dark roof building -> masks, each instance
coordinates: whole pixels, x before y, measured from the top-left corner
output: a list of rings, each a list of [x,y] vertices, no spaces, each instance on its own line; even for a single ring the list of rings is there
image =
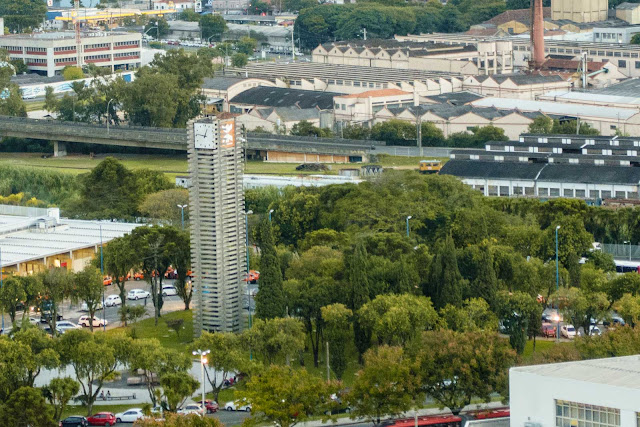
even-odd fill
[[[229,102],[233,105],[276,107],[296,107],[301,109],[314,108],[322,110],[328,110],[333,108],[333,97],[342,94],[330,92],[321,92],[286,88],[272,87],[265,87],[260,86],[244,91],[232,98]]]

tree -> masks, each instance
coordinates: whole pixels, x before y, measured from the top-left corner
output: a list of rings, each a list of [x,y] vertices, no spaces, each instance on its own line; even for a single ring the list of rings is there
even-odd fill
[[[58,304],[62,302],[64,298],[68,296],[71,290],[73,277],[65,268],[52,268],[40,274],[40,279],[42,283],[42,300],[41,307],[42,311],[48,313],[45,317],[49,326],[52,331],[56,331],[56,324],[58,312]]]
[[[619,300],[626,294],[629,294],[635,296],[640,293],[640,276],[636,273],[628,273],[626,274],[618,275],[605,283],[604,288],[611,306]]]
[[[251,0],[251,1],[247,10],[247,13],[250,14],[256,15],[265,14],[269,9],[269,4],[260,0]]]
[[[10,276],[4,280],[2,289],[0,289],[0,305],[4,311],[6,311],[9,315],[14,329],[16,329],[16,312],[19,305],[24,302],[26,298],[26,294],[23,287],[23,282],[19,276]]]
[[[232,333],[218,333],[212,334],[208,332],[203,332],[201,336],[191,345],[191,349],[209,350],[210,352],[207,358],[206,378],[211,386],[215,401],[218,401],[219,394],[225,382],[233,372],[238,372],[246,365],[246,357],[243,353],[240,337]]]
[[[203,39],[209,39],[213,37],[219,39],[222,34],[227,30],[226,22],[221,15],[215,14],[202,15],[199,21],[199,25],[202,35]]]
[[[629,294],[624,294],[617,302],[615,306],[618,314],[623,318],[625,322],[633,327],[639,323],[640,315],[640,297]],[[631,274],[636,274],[634,273],[628,273]]]
[[[537,332],[541,327],[542,306],[537,301],[535,297],[520,291],[512,292],[503,291],[498,294],[496,303],[497,311],[509,336],[509,341],[512,348],[519,354],[523,353],[526,344],[526,340],[530,330]],[[534,340],[536,334],[533,334]]]
[[[132,342],[131,354],[129,364],[132,370],[141,370],[143,379],[153,406],[157,405],[157,398],[159,391],[157,388],[158,378],[168,374],[176,374],[188,375],[187,371],[191,366],[191,358],[186,354],[164,348],[157,339],[137,339]]]
[[[94,335],[82,330],[69,330],[58,339],[58,346],[62,363],[71,366],[76,378],[82,389],[84,402],[87,406],[88,414],[91,415],[94,403],[105,382],[113,378],[119,365],[127,365],[130,355],[132,340],[124,335]]]
[[[563,314],[565,319],[569,319],[576,328],[576,329],[583,328],[585,335],[589,335],[590,331],[591,319],[600,320],[604,319],[607,315],[609,307],[609,302],[604,292],[584,290],[579,288],[572,287],[570,288],[561,288],[551,296],[551,300],[556,307],[558,307]]]
[[[163,398],[169,412],[176,412],[184,403],[197,389],[199,385],[199,382],[186,373],[168,373],[161,376],[159,380],[162,390]]]
[[[420,383],[420,390],[430,396],[442,407],[448,407],[456,416],[474,397],[489,403],[494,392],[506,397],[508,389],[508,369],[515,363],[516,355],[506,342],[496,334],[481,332],[458,333],[446,330],[424,332],[413,348],[414,372]]]
[[[380,141],[384,141],[391,145],[414,145],[416,138],[416,126],[408,122],[396,119],[392,119],[387,121],[375,124],[372,128],[371,133],[371,138]]]
[[[25,346],[29,351],[29,358],[24,367],[23,380],[23,385],[33,387],[36,379],[43,368],[50,370],[60,367],[60,357],[55,348],[55,341],[42,330],[38,328],[30,327],[19,329],[13,336],[14,341]]]
[[[223,425],[217,418],[207,417],[201,417],[200,415],[194,414],[184,415],[182,414],[164,413],[164,419],[156,419],[153,417],[146,417],[135,422],[135,427],[223,427]]]
[[[177,274],[177,277],[174,283],[178,295],[182,300],[185,306],[185,310],[189,310],[190,303],[193,295],[193,287],[188,273],[191,267],[190,235],[188,231],[178,230],[168,244],[166,249],[172,266]]]
[[[131,327],[131,335],[134,339],[136,336],[135,323],[145,315],[147,314],[146,307],[142,305],[132,306],[123,304],[118,311],[121,321],[124,325],[128,323]]]
[[[189,201],[188,189],[177,188],[164,190],[154,193],[148,194],[140,205],[139,209],[141,213],[149,218],[163,221],[167,221],[176,226],[180,226],[182,219],[181,210],[175,205],[186,205]],[[185,208],[184,213],[185,224],[188,223],[189,215],[189,210]]]
[[[234,67],[241,68],[246,66],[248,62],[248,57],[246,54],[242,53],[236,53],[231,56],[231,65]]]
[[[5,335],[0,338],[0,367],[2,374],[0,377],[0,401],[4,402],[9,398],[11,394],[21,387],[26,386],[30,386],[29,381],[29,372],[36,368],[36,364],[32,359],[32,355],[28,346],[22,343],[10,339]]]
[[[282,274],[279,262],[275,248],[272,226],[270,221],[266,219],[260,223],[258,230],[258,243],[261,249],[260,266],[260,288],[255,298],[256,312],[256,317],[260,319],[269,319],[285,316],[285,304],[282,285]]]
[[[137,79],[129,84],[123,98],[123,108],[132,124],[143,126],[164,127],[174,127],[174,119],[177,115],[179,99],[181,93],[177,76],[164,74],[153,74],[141,68]]]
[[[636,33],[638,34],[634,34],[630,41],[630,44],[640,44],[640,33]]]
[[[338,391],[338,383],[327,383],[321,379],[309,373],[304,369],[296,369],[286,366],[271,365],[260,372],[251,376],[245,385],[244,389],[237,392],[237,397],[251,402],[252,408],[252,415],[250,423],[254,425],[275,424],[282,427],[290,427],[307,420],[313,415],[319,413],[324,413],[331,408],[331,396]]]
[[[336,303],[321,308],[322,319],[325,324],[324,335],[327,341],[329,348],[329,363],[331,368],[338,379],[341,379],[347,366],[346,347],[353,339],[350,322],[353,312],[345,307],[343,304]]]
[[[441,146],[445,139],[443,131],[439,128],[432,122],[425,122],[421,124],[422,142],[422,146]]]
[[[182,10],[179,15],[179,20],[186,21],[195,22],[199,22],[202,16],[198,13],[194,11],[194,9],[187,8]]]
[[[497,331],[498,320],[495,314],[491,310],[488,304],[484,299],[478,298],[472,298],[464,301],[461,307],[457,307],[449,304],[440,310],[440,315],[447,328],[457,332],[486,331]]]
[[[612,255],[600,250],[594,250],[588,254],[588,258],[587,263],[593,265],[597,268],[605,272],[616,272],[616,266]]]
[[[36,28],[44,21],[47,10],[47,6],[38,0],[0,0],[0,16],[3,16],[5,26],[12,32],[30,32],[29,29]]]
[[[250,37],[243,37],[237,41],[235,45],[237,51],[244,54],[248,56],[252,56],[257,46],[256,40]]]
[[[379,343],[391,345],[405,345],[418,336],[422,331],[434,329],[438,323],[438,316],[429,298],[407,294],[401,295],[379,295],[373,300],[363,305],[358,314],[363,328],[367,329],[371,334],[376,336]]]
[[[72,66],[65,66],[62,72],[62,74],[65,80],[69,81],[70,80],[75,80],[82,79],[84,78],[84,74],[81,68],[80,67]]]
[[[290,133],[291,135],[302,136],[326,137],[330,137],[332,134],[330,130],[325,128],[320,128],[305,120],[302,120],[292,126]]]
[[[21,387],[12,394],[9,398],[0,408],[0,424],[4,426],[27,427],[27,426],[48,427],[54,427],[58,424],[54,421],[52,408],[47,405],[43,396],[40,390],[32,387]]]
[[[276,318],[267,320],[255,319],[252,328],[243,332],[242,339],[247,347],[260,356],[263,364],[268,365],[283,361],[289,364],[291,357],[304,348],[304,341],[305,337],[303,324],[299,320],[291,318]]]
[[[171,29],[166,19],[162,18],[158,18],[155,20],[147,23],[144,28],[144,32],[154,37],[159,40],[170,33]],[[152,30],[150,29],[155,28]]]
[[[537,134],[551,134],[553,127],[553,120],[547,116],[543,115],[539,115],[541,116],[536,117],[530,125],[529,123],[528,133]]]
[[[103,277],[99,270],[91,265],[89,265],[81,271],[75,274],[73,281],[73,288],[71,292],[72,299],[76,301],[82,301],[86,304],[89,317],[92,320],[102,300],[104,290]],[[90,331],[93,332],[93,322],[90,320],[89,325]]]
[[[436,308],[441,308],[449,304],[456,306],[460,306],[462,302],[464,289],[467,284],[460,274],[455,247],[451,236],[447,236],[444,242],[431,264],[428,275],[428,279],[425,284],[424,293],[431,298]]]
[[[79,383],[69,377],[58,378],[53,378],[47,386],[43,388],[43,394],[48,399],[50,404],[53,406],[54,410],[53,418],[56,420],[60,419],[66,408],[69,402],[79,391]]]
[[[14,59],[10,60],[10,64],[14,67],[16,75],[24,74],[28,72],[28,68],[24,60],[20,59]]]
[[[364,358],[364,367],[357,374],[347,398],[351,409],[351,418],[363,418],[378,425],[384,416],[397,416],[409,410],[421,401],[416,377],[411,371],[410,361],[404,353],[402,347],[394,347],[383,346],[366,351]]]
[[[494,267],[494,262],[493,257],[487,244],[482,244],[479,248],[479,252],[478,257],[475,263],[475,278],[471,284],[470,288],[470,292],[475,296],[482,298],[489,303],[490,307],[494,305],[498,285]]]
[[[474,134],[476,141],[482,144],[489,141],[507,141],[510,139],[504,134],[504,129],[491,125],[486,126],[474,129]]]
[[[53,112],[58,110],[58,100],[55,94],[53,86],[45,86],[45,98],[44,109],[49,112]]]
[[[111,276],[119,291],[119,295],[122,302],[121,311],[126,311],[126,297],[127,291],[125,287],[126,282],[126,278],[130,272],[136,265],[137,261],[135,257],[133,241],[129,235],[125,235],[111,240],[107,245],[103,247],[103,261],[104,271]],[[122,323],[126,326],[127,317],[125,316]]]

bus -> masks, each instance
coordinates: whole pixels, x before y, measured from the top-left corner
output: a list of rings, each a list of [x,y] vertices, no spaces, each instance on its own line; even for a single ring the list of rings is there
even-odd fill
[[[476,426],[489,427],[509,427],[510,411],[508,407],[488,410],[474,411],[458,415],[435,415],[419,416],[416,423],[416,418],[411,418],[392,420],[382,424],[386,427],[415,427],[416,425],[420,427],[472,427]]]
[[[640,262],[636,261],[621,260],[613,259],[616,266],[616,273],[626,273],[633,272],[640,273]]]
[[[438,160],[422,160],[419,164],[419,173],[424,174],[430,174],[439,173],[442,167],[442,162]]]

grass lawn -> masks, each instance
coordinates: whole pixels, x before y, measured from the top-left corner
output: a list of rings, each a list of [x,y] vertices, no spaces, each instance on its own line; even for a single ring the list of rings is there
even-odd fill
[[[555,340],[548,340],[536,339],[536,347],[535,351],[538,352],[543,351],[552,347],[555,345],[565,345],[568,343],[563,343],[557,344]],[[534,353],[533,346],[533,340],[528,340],[525,347],[524,351],[522,355],[523,360],[528,360],[532,358]]]
[[[193,340],[193,318],[192,311],[181,310],[161,315],[163,316],[158,320],[158,324],[156,327],[153,317],[142,320],[132,325],[127,326],[126,330],[131,333],[135,333],[135,336],[139,338],[157,338],[165,348],[170,348],[176,350],[182,350],[186,351],[187,347]],[[169,329],[165,321],[172,319],[184,319],[184,324],[179,336],[171,329]],[[121,333],[123,328],[115,328],[107,331],[106,333]],[[154,307],[149,307],[151,313]]]
[[[79,174],[88,172],[100,163],[108,155],[100,154],[93,158],[87,155],[73,154],[60,158],[42,158],[43,153],[3,153],[0,157],[0,165],[6,165],[31,167],[73,174]],[[163,172],[173,181],[177,175],[187,175],[188,169],[186,155],[154,155],[114,154],[114,156],[128,168],[133,170],[146,168]],[[329,170],[323,172],[305,171],[296,171],[297,163],[273,163],[251,160],[246,164],[246,173],[251,174],[304,175],[315,174],[322,174],[337,175],[341,169],[359,168],[365,164],[329,164]],[[379,155],[376,163],[386,168],[417,170],[421,157],[408,157],[385,155]],[[448,159],[439,159],[444,162]]]

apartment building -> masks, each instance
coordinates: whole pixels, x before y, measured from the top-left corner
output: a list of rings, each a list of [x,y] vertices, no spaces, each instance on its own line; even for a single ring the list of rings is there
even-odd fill
[[[50,77],[61,74],[64,67],[91,64],[101,67],[108,68],[112,73],[116,70],[129,70],[137,68],[141,65],[141,33],[109,32],[99,32],[83,33],[81,37],[81,46],[80,61],[74,32],[49,32],[47,33],[21,34],[0,36],[0,47],[8,51],[10,58],[24,61],[30,71]]]

